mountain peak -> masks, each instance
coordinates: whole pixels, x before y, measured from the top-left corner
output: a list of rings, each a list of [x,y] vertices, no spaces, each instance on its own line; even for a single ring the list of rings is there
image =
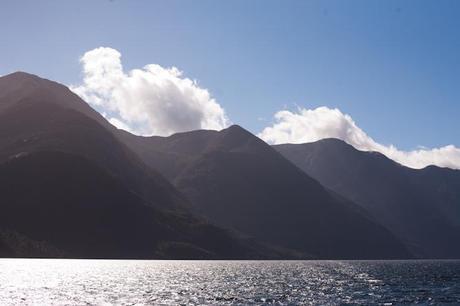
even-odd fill
[[[36,75],[22,71],[18,71],[11,73],[1,77],[3,78],[23,78],[21,79],[28,78],[39,78],[39,79],[41,78]]]
[[[239,125],[233,124],[235,125],[232,125],[227,128],[220,131],[220,134],[226,136],[224,137],[240,138],[238,139],[246,138],[250,138],[255,137],[253,134]]]
[[[65,86],[56,82],[40,77],[36,75],[21,71],[17,71],[7,75],[0,77],[0,89],[3,94],[13,93],[17,96],[22,97],[26,94],[29,94],[33,91],[38,89],[39,90],[43,89],[47,91],[54,90],[61,90],[68,91],[69,89]]]
[[[91,108],[87,103],[74,93],[66,86],[57,82],[40,77],[36,75],[21,71],[17,71],[0,78],[0,112],[8,109],[20,103],[27,103],[30,105],[37,103],[42,103],[51,104],[56,106],[74,110],[96,120],[100,123],[106,126],[110,126],[102,116]]]
[[[247,131],[244,128],[237,124],[233,124],[231,125],[225,129],[221,130],[224,131]]]
[[[46,82],[53,82],[42,78],[36,75],[21,71],[17,71],[10,74],[0,77],[0,86],[9,86],[1,89],[13,88],[14,89],[20,87],[31,87],[31,86],[35,87]]]
[[[231,126],[219,132],[218,142],[214,143],[219,144],[218,146],[227,150],[233,150],[245,148],[248,149],[249,147],[253,149],[265,149],[269,146],[259,138],[250,132],[238,125],[231,125]]]

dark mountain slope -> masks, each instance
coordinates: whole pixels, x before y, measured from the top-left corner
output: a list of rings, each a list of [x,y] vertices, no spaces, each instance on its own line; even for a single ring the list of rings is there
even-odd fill
[[[85,102],[75,94],[66,86],[56,82],[38,77],[38,76],[23,72],[15,72],[0,78],[0,113],[4,110],[21,102],[33,100],[34,103],[38,103],[46,102],[55,104],[68,109],[72,109],[96,121],[108,129],[114,129],[114,127],[109,123],[97,112],[93,109]]]
[[[198,131],[176,134],[169,137],[138,137],[125,133],[120,137],[141,156],[146,163],[160,171],[173,182],[178,189],[188,196],[197,212],[209,218],[212,222],[250,234],[269,242],[315,254],[321,258],[397,258],[409,256],[400,242],[385,229],[360,213],[356,206],[350,202],[331,195],[316,181],[310,178],[261,140],[238,126],[233,126],[220,132],[212,131]]]
[[[22,235],[35,242],[45,241],[49,249],[43,251],[46,257],[47,252],[56,253],[55,249],[62,252],[62,256],[102,258],[260,258],[263,254],[234,238],[227,232],[184,214],[165,213],[146,205],[142,199],[126,189],[122,183],[85,158],[65,153],[53,152],[40,152],[15,157],[0,165],[0,193],[2,197],[0,208],[0,225],[6,231],[11,230]],[[18,248],[13,241],[12,249]]]
[[[434,166],[430,166],[415,172],[414,184],[418,188],[425,191],[425,200],[430,203],[436,203],[435,205],[440,212],[446,219],[448,224],[452,225],[460,230],[460,171],[447,168],[442,168]]]
[[[0,200],[0,256],[122,257],[149,258],[266,258],[295,257],[299,255],[261,245],[250,238],[240,237],[211,225],[187,212],[188,203],[185,197],[160,174],[143,163],[141,159],[116,137],[118,130],[109,124],[83,101],[62,85],[24,73],[17,73],[0,78]]]
[[[420,170],[405,167],[387,158],[380,153],[359,151],[342,141],[335,139],[326,139],[314,143],[277,145],[273,147],[311,176],[317,179],[325,186],[346,197],[359,205],[407,243],[413,251],[422,257],[433,258],[448,258],[460,256],[460,171],[431,167]]]
[[[176,209],[186,207],[186,201],[180,193],[166,180],[158,173],[148,167],[132,152],[114,136],[117,131],[83,101],[64,86],[35,76],[23,73],[16,73],[11,75],[0,78],[0,162],[18,154],[42,151],[58,151],[71,153],[84,156],[94,161],[119,178],[131,189],[153,206],[169,209]]]
[[[24,258],[28,257],[33,258],[63,258],[71,256],[56,248],[46,241],[39,241],[31,239],[25,235],[9,229],[2,228],[0,231],[0,257],[3,258],[7,257],[10,258]]]

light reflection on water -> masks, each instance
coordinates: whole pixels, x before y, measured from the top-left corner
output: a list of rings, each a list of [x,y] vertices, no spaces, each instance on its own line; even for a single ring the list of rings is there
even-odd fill
[[[359,304],[420,303],[432,304],[445,303],[460,303],[460,261],[154,261],[78,260],[16,259],[0,259],[0,305],[23,304],[41,305],[48,304],[62,305],[75,304],[81,305],[94,304],[100,305],[109,304],[123,305],[182,304],[332,304],[355,303]]]

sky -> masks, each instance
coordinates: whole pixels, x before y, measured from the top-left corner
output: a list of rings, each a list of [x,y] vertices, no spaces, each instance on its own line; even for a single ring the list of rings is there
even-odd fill
[[[325,1],[254,0],[248,1],[125,1],[121,0],[61,1],[28,1],[16,0],[0,2],[0,76],[19,70],[36,74],[68,85],[117,126],[145,135],[164,135],[197,128],[220,129],[233,123],[239,124],[270,143],[314,141],[326,137],[340,138],[363,150],[377,150],[406,165],[420,167],[430,164],[460,168],[460,56],[460,1],[379,1],[375,0]]]

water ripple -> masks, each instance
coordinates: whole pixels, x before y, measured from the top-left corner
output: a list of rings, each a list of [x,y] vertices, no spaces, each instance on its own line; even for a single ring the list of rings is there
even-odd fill
[[[391,305],[404,303],[441,304],[460,304],[460,261],[136,261],[90,260],[2,259],[0,263],[0,305],[213,305],[217,304],[238,305],[244,304],[269,305],[317,305],[360,304]]]

